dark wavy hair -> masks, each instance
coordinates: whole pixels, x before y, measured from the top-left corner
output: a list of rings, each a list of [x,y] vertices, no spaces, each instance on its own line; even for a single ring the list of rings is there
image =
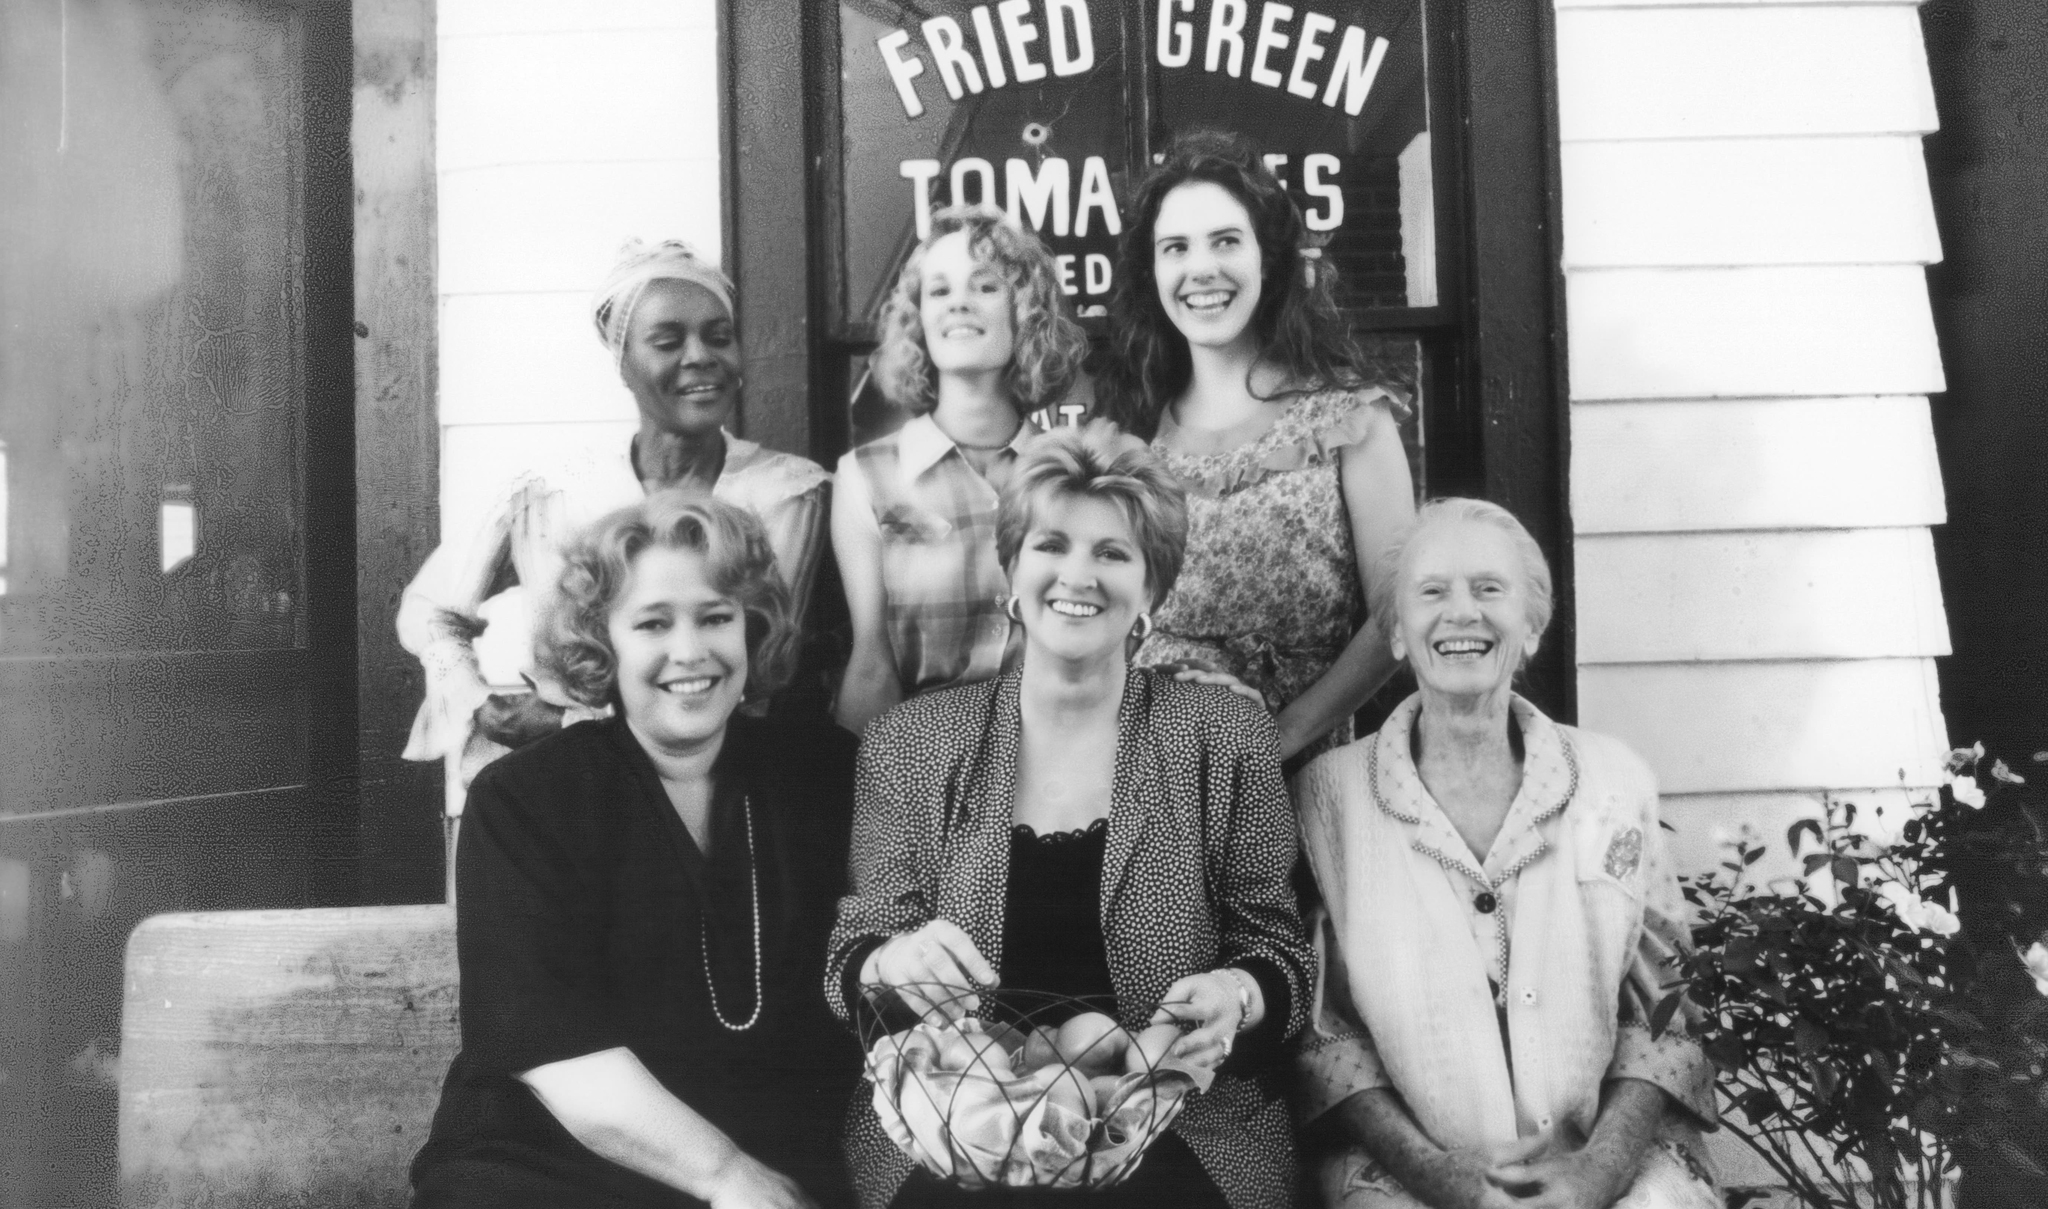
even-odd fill
[[[1189,522],[1184,489],[1145,444],[1105,420],[1097,419],[1080,428],[1058,428],[1036,436],[1023,449],[1000,498],[996,536],[999,563],[1007,571],[1013,569],[1030,526],[1035,505],[1047,497],[1094,498],[1112,503],[1122,514],[1145,561],[1146,580],[1155,610],[1171,591],[1184,562]]]
[[[1251,322],[1263,358],[1285,369],[1293,390],[1364,386],[1367,362],[1334,298],[1335,270],[1325,257],[1304,258],[1306,228],[1301,213],[1248,140],[1234,133],[1200,130],[1181,135],[1140,183],[1133,198],[1110,303],[1111,354],[1097,383],[1104,414],[1132,434],[1150,439],[1166,406],[1186,390],[1193,374],[1188,345],[1159,302],[1152,236],[1164,198],[1183,183],[1210,182],[1227,190],[1249,213],[1262,260],[1261,296]]]
[[[795,659],[797,640],[790,595],[776,568],[773,550],[759,521],[750,512],[731,504],[678,490],[664,490],[606,515],[579,534],[564,551],[564,564],[555,585],[541,606],[535,630],[534,657],[537,669],[554,679],[573,700],[593,708],[617,703],[617,658],[609,640],[609,616],[629,584],[634,561],[649,548],[686,549],[702,556],[713,589],[739,606],[744,614],[749,661],[746,698],[761,699],[786,682]]]
[[[947,207],[934,213],[929,234],[909,256],[878,321],[878,346],[873,360],[876,383],[887,397],[913,414],[929,413],[937,402],[937,374],[928,354],[921,313],[923,259],[936,241],[964,230],[974,259],[992,265],[1010,286],[1013,300],[1014,352],[1005,378],[1020,415],[1061,401],[1076,384],[1087,349],[1087,337],[1069,316],[1052,254],[1036,236],[1011,224],[1001,210],[972,205]]]

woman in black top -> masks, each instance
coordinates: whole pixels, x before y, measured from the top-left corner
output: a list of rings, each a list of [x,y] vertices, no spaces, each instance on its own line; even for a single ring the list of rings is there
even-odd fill
[[[717,1206],[721,1209],[791,1209],[844,1202],[847,1188],[832,1136],[858,1074],[858,1053],[818,996],[815,979],[833,903],[844,882],[854,740],[837,728],[780,726],[734,713],[742,699],[770,691],[790,660],[789,600],[758,522],[734,506],[666,491],[605,518],[571,547],[536,643],[540,665],[589,705],[613,704],[614,717],[575,725],[494,763],[472,784],[457,856],[462,1051],[450,1070],[430,1139],[414,1163],[415,1206]]]
[[[827,991],[842,1014],[858,1008],[863,987],[920,1011],[980,1010],[965,995],[994,986],[1089,997],[1131,1030],[1171,1020],[1186,1027],[1173,1056],[1221,1069],[1144,1158],[1131,1181],[1105,1193],[962,1191],[915,1174],[865,1102],[856,1109],[847,1144],[866,1209],[961,1202],[982,1209],[1022,1199],[1073,1205],[1076,1197],[1140,1207],[1280,1209],[1290,1203],[1294,1166],[1289,1118],[1270,1081],[1278,1042],[1301,1028],[1314,965],[1289,881],[1297,844],[1269,713],[1221,684],[1190,683],[1128,664],[1129,649],[1174,581],[1186,534],[1184,496],[1141,444],[1105,424],[1039,436],[1024,451],[1003,494],[996,541],[1013,589],[1007,609],[1026,637],[1022,668],[989,681],[929,693],[882,714],[865,732],[857,781],[852,893],[842,902],[827,956]],[[929,1000],[917,988],[937,983],[957,990]]]

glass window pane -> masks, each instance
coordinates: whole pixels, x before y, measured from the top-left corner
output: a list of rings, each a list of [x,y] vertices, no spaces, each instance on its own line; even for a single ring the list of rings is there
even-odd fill
[[[1339,268],[1340,296],[1347,307],[1435,306],[1438,301],[1424,0],[1317,0],[1291,6],[1227,0],[1194,0],[1185,10],[1171,1],[1158,7],[1165,20],[1154,32],[1159,115],[1167,134],[1204,127],[1234,130],[1252,139],[1300,202],[1315,238],[1328,241],[1324,254]]]
[[[302,142],[294,8],[223,0],[104,0],[100,3],[10,5],[0,17],[0,107],[10,127],[0,150],[0,370],[0,439],[7,453],[4,594],[0,594],[0,655],[291,646],[303,640],[299,183]]]
[[[844,295],[840,302],[850,326],[871,323],[932,206],[981,200],[1007,209],[1045,238],[1060,261],[1064,285],[1084,319],[1100,314],[1110,288],[1120,216],[1117,200],[1127,192],[1125,8],[1113,0],[1031,4],[1027,10],[965,0],[938,0],[913,6],[880,0],[843,0],[840,9]]]

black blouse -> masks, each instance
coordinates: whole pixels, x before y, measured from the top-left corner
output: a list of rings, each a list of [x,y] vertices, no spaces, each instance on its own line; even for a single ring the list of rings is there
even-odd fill
[[[833,1129],[859,1076],[859,1051],[815,989],[834,905],[844,886],[855,740],[837,727],[779,725],[735,714],[716,765],[709,854],[699,849],[673,808],[651,761],[621,719],[582,723],[501,759],[481,772],[470,791],[456,856],[462,1050],[451,1068],[429,1140],[414,1163],[415,1205],[511,1204],[673,1206],[696,1202],[596,1156],[574,1140],[516,1075],[535,1067],[624,1046],[663,1084],[757,1159],[795,1178],[828,1206],[845,1195]],[[717,1010],[727,1023],[744,1023],[754,1011],[754,878],[758,871],[762,981],[760,1019],[741,1032],[715,1018],[706,975],[716,980]]]
[[[1081,831],[1040,834],[1024,824],[1012,826],[1010,868],[1005,907],[1004,946],[999,973],[1000,986],[1011,991],[1046,993],[1087,1000],[1107,1015],[1118,1014],[1099,917],[1099,901],[1107,826],[1106,818]],[[1034,1011],[1032,1022],[1057,1028],[1072,1012],[1061,1012],[1045,1017]],[[1029,1012],[1035,1005],[1020,999],[1011,1006]]]

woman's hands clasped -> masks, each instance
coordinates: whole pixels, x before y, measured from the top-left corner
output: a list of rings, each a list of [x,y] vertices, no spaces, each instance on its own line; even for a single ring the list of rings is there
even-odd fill
[[[967,934],[950,920],[939,918],[889,939],[871,953],[860,970],[863,984],[888,987],[916,1014],[934,1022],[958,1020],[978,1009],[980,1001],[975,989],[994,987],[998,976]]]

